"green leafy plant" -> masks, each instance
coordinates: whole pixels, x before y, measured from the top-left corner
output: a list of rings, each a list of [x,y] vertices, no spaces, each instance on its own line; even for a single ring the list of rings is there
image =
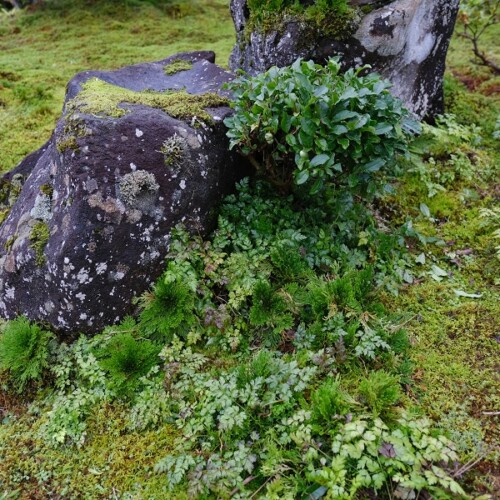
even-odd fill
[[[50,364],[50,344],[54,339],[54,335],[47,331],[42,330],[38,325],[32,323],[25,317],[21,316],[16,319],[8,322],[0,335],[0,368],[7,371],[14,386],[19,392],[23,391],[28,383],[41,380],[43,374],[48,368]]]
[[[341,499],[357,498],[357,494],[366,488],[381,492],[384,488],[388,493],[390,498],[416,498],[418,492],[425,490],[434,497],[446,496],[449,491],[454,495],[466,495],[461,487],[441,465],[453,462],[457,457],[451,442],[441,435],[435,435],[427,419],[416,419],[407,414],[403,414],[395,428],[391,430],[379,419],[358,418],[344,425],[333,439],[331,447],[332,457],[327,465],[314,471],[310,475],[311,479],[324,486],[323,493],[328,492],[329,497]]]
[[[291,67],[275,68],[253,78],[241,77],[231,83],[230,87],[234,94],[232,105],[235,110],[234,115],[226,119],[231,148],[235,147],[250,159],[257,169],[283,190],[289,190],[293,182],[298,185],[314,180],[311,192],[318,192],[326,181],[341,187],[349,192],[373,195],[378,184],[374,181],[384,173],[390,173],[396,154],[406,152],[409,130],[418,130],[418,125],[410,126],[409,114],[389,92],[389,84],[374,73],[361,77],[362,70],[349,70],[342,75],[340,61],[331,58],[324,67],[298,59]]]

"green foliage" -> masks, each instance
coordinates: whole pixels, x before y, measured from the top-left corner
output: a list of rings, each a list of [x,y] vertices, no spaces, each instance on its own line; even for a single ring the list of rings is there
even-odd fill
[[[252,78],[240,77],[229,86],[234,91],[234,115],[226,119],[231,148],[236,148],[255,162],[262,162],[258,169],[281,189],[288,189],[293,181],[297,186],[312,180],[311,192],[318,193],[325,182],[332,182],[347,192],[374,196],[379,183],[391,172],[396,154],[406,152],[409,126],[408,114],[399,101],[391,96],[388,83],[375,74],[360,76],[361,71],[349,70],[341,75],[338,59],[330,59],[325,67],[298,59],[291,67],[279,69],[275,67],[265,73]]]
[[[336,416],[345,415],[347,412],[351,403],[348,394],[343,390],[339,381],[331,379],[327,379],[311,396],[312,419],[319,427],[317,432],[328,432],[332,419]]]
[[[488,168],[477,168],[483,166],[484,162],[476,150],[481,143],[481,129],[473,124],[467,126],[457,122],[453,115],[445,115],[436,118],[435,127],[424,123],[422,135],[414,143],[411,149],[419,155],[413,155],[410,171],[416,173],[426,188],[428,197],[431,198],[455,185],[470,185],[476,176],[478,169],[483,179],[488,179],[491,174]]]
[[[105,347],[99,351],[100,363],[103,368],[108,372],[111,378],[109,385],[117,395],[132,395],[140,378],[148,373],[153,366],[159,362],[158,354],[160,350],[157,346],[147,340],[139,341],[130,333],[121,333],[114,336]]]
[[[370,420],[362,417],[343,425],[332,441],[331,449],[332,455],[326,465],[310,473],[310,478],[326,488],[331,498],[345,499],[356,498],[366,488],[380,492],[387,487],[390,497],[403,498],[416,498],[416,492],[425,490],[433,497],[447,497],[448,490],[453,496],[466,495],[458,483],[439,464],[448,464],[456,460],[457,456],[450,442],[443,436],[435,435],[428,420],[415,418],[407,414],[403,414],[396,427],[392,430],[379,419]]]
[[[94,351],[99,348],[102,340],[99,336],[89,339],[82,336],[70,346],[62,343],[59,347],[55,363],[50,367],[55,377],[56,392],[48,398],[49,409],[47,418],[40,430],[40,435],[46,440],[54,445],[70,444],[83,445],[86,437],[86,421],[96,405],[112,396],[111,392],[107,386],[107,376],[94,355]]]
[[[7,371],[10,379],[14,387],[20,392],[26,388],[27,384],[36,381],[41,381],[42,377],[49,367],[50,363],[50,344],[54,337],[51,333],[43,330],[35,324],[33,324],[26,318],[20,315],[20,317],[7,323],[0,335],[0,368]]]
[[[499,261],[500,259],[500,209],[498,206],[494,206],[490,208],[484,208],[480,210],[480,216],[482,220],[482,225],[487,228],[491,231],[495,246],[496,256]]]
[[[486,66],[492,69],[496,74],[500,74],[500,66],[481,50],[479,45],[486,30],[500,23],[500,2],[497,0],[463,0],[460,5],[460,19],[464,30],[459,34],[472,43],[474,54],[478,63]]]

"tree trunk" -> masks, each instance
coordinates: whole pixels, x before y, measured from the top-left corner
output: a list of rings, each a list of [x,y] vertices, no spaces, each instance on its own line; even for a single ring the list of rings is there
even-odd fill
[[[284,20],[276,30],[258,28],[248,33],[248,25],[251,14],[246,0],[231,0],[231,10],[237,34],[237,41],[230,59],[231,70],[242,69],[252,75],[265,71],[275,65],[279,67],[290,65],[297,58],[312,59],[320,63],[333,56],[340,56],[345,67],[359,67],[367,64],[393,83],[393,94],[402,99],[406,106],[420,118],[430,118],[443,112],[443,90],[442,86],[446,55],[453,31],[460,0],[397,0],[388,2],[383,0],[352,0],[351,5],[358,11],[354,33],[339,40],[313,30],[303,21],[291,18]]]

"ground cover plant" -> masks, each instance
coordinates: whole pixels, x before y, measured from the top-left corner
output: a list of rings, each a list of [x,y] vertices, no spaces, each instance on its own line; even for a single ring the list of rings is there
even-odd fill
[[[498,185],[498,149],[495,137],[498,102],[485,68],[470,69],[465,56],[451,51],[452,73],[447,76],[447,110],[454,112],[425,127],[407,157],[399,156],[394,169],[376,171],[378,187],[371,196],[326,179],[320,187],[308,179],[280,194],[264,180],[242,182],[221,207],[217,230],[206,240],[188,235],[181,226],[175,230],[165,273],[140,303],[141,313],[91,338],[82,337],[71,343],[56,342],[46,331],[22,318],[3,326],[0,335],[0,494],[8,498],[84,497],[163,498],[224,497],[345,498],[410,498],[414,495],[442,498],[498,496],[498,356]],[[0,43],[10,46],[14,27],[31,25],[33,51],[53,21],[54,11],[43,9],[6,18]],[[153,11],[172,30],[174,12],[190,12],[178,22],[199,22],[188,6],[179,2],[175,11]],[[84,16],[98,33],[87,4],[74,4],[58,22]],[[144,14],[146,27],[150,6],[122,12],[127,26],[132,12]],[[134,48],[118,54],[113,64],[130,64]],[[18,143],[5,169],[13,167],[24,146]],[[17,350],[24,352],[23,370],[11,363]],[[0,57],[0,64],[10,68],[15,48]],[[59,44],[71,43],[77,24],[65,36],[60,32]],[[13,118],[18,111],[7,86],[5,93]],[[50,78],[64,80],[68,68],[64,65]],[[44,122],[33,120],[41,144]],[[204,9],[219,9],[224,2],[204,2]],[[3,152],[15,141],[2,134]],[[472,73],[476,92],[470,92]],[[220,40],[228,48],[233,40]],[[27,87],[31,79],[17,81]],[[21,383],[25,396],[17,395]]]

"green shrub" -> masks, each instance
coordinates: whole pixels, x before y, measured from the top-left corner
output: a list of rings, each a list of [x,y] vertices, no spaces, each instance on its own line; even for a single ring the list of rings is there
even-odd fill
[[[236,113],[225,120],[231,147],[248,156],[260,172],[265,175],[277,186],[285,190],[290,189],[292,184],[300,185],[314,180],[311,191],[317,193],[327,181],[349,192],[372,196],[376,193],[378,184],[391,170],[397,153],[405,153],[410,130],[418,130],[418,125],[409,120],[409,113],[402,106],[401,102],[389,93],[389,83],[375,74],[361,76],[361,71],[349,70],[342,75],[339,59],[330,59],[325,67],[298,59],[291,67],[275,68],[252,78],[240,77],[229,85],[235,96],[232,105]]]
[[[106,347],[99,351],[99,355],[102,356],[100,363],[103,368],[108,371],[111,378],[109,384],[116,394],[120,396],[130,396],[136,387],[141,377],[146,375],[154,365],[159,363],[158,353],[161,349],[150,341],[146,340],[140,341],[135,339],[131,333],[120,333],[112,338],[106,346]]]
[[[44,370],[49,367],[50,347],[50,343],[54,338],[53,334],[43,330],[35,324],[31,324],[27,318],[22,316],[7,323],[0,337],[0,368],[7,371],[15,388],[20,392],[24,389],[29,382],[41,380]]]

